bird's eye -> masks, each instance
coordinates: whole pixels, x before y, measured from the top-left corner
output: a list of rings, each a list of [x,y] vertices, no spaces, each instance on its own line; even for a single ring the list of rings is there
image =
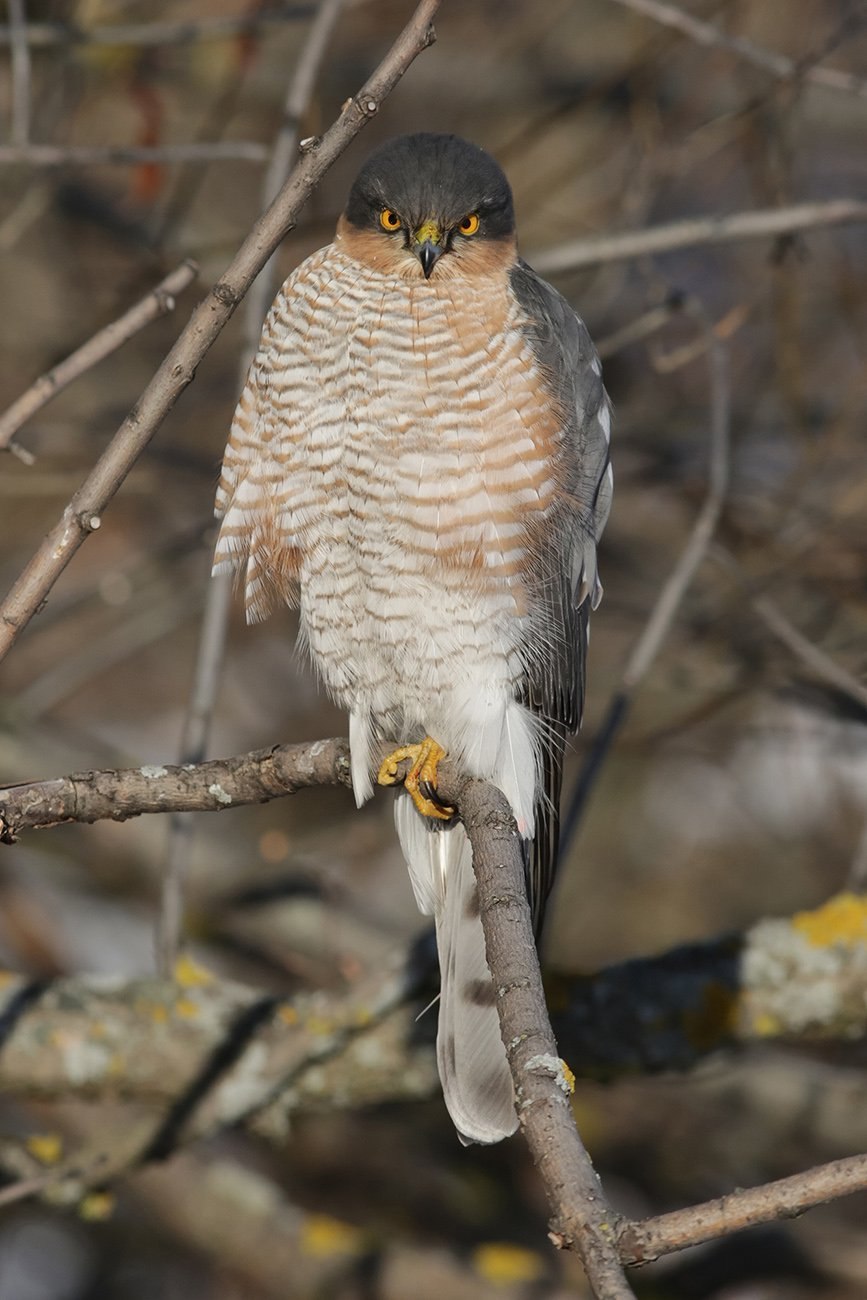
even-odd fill
[[[379,219],[381,227],[385,230],[391,232],[399,230],[402,225],[401,219],[396,212],[388,208],[384,208],[380,213]]]
[[[480,223],[480,219],[477,213],[470,213],[458,224],[458,229],[461,234],[465,236],[472,236],[478,231]]]

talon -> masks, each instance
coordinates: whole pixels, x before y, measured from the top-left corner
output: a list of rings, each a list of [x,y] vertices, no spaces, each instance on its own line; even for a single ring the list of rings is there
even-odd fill
[[[437,787],[437,770],[439,762],[446,756],[446,750],[427,735],[420,744],[404,745],[392,752],[381,764],[377,776],[377,782],[382,785],[393,785],[398,783],[398,769],[401,762],[411,760],[411,767],[404,780],[404,785],[421,815],[442,820],[449,820],[454,814],[454,809],[437,803],[429,794],[435,794]],[[430,793],[424,793],[422,787]]]

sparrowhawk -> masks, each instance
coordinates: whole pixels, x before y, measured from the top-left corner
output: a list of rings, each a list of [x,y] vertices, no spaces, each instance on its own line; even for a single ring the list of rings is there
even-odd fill
[[[612,487],[609,457],[610,410],[589,332],[567,302],[517,255],[512,191],[500,167],[483,150],[453,135],[420,133],[389,140],[368,159],[353,185],[333,241],[292,271],[271,308],[231,429],[216,507],[222,519],[214,567],[244,566],[247,618],[257,621],[277,602],[300,608],[300,634],[330,694],[349,714],[352,780],[359,806],[373,793],[372,758],[383,741],[399,747],[377,774],[381,784],[394,784],[402,758],[412,765],[395,803],[396,826],[419,908],[435,916],[441,972],[437,1056],[446,1104],[463,1141],[495,1142],[517,1128],[513,1092],[487,964],[469,843],[462,826],[436,798],[436,765],[446,751],[462,772],[494,782],[508,798],[525,845],[527,887],[538,930],[556,864],[558,806],[565,738],[581,722],[588,615],[600,597],[595,548],[608,513]]]

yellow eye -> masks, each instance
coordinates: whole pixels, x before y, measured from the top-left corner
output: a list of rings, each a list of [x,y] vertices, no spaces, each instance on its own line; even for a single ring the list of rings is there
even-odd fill
[[[477,213],[473,213],[467,215],[459,224],[458,229],[461,234],[465,236],[472,236],[478,231],[480,223],[480,219]]]
[[[383,229],[390,232],[396,231],[401,228],[402,222],[399,216],[391,209],[385,208],[380,213],[380,223]]]

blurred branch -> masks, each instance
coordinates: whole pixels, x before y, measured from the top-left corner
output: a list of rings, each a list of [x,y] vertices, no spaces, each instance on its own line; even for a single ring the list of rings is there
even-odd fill
[[[751,607],[775,638],[787,647],[792,654],[813,674],[856,702],[862,708],[867,709],[867,687],[795,627],[769,597],[750,592],[743,573],[734,557],[721,547],[715,547],[712,556],[738,583],[744,591]]]
[[[268,159],[268,148],[258,142],[240,141],[217,141],[173,144],[160,146],[68,145],[31,144],[0,146],[0,165],[27,165],[35,167],[55,167],[101,165],[138,165],[142,163],[190,163],[207,164],[224,161],[235,161],[261,163]]]
[[[271,6],[260,11],[228,17],[211,17],[174,23],[158,22],[134,25],[114,24],[87,28],[63,23],[31,23],[25,27],[26,40],[32,49],[58,45],[75,46],[87,45],[102,46],[159,46],[196,43],[203,41],[228,39],[240,34],[256,31],[270,25],[304,19],[310,16],[314,8],[313,4],[286,4]],[[9,28],[0,27],[0,46],[12,43],[12,34]]]
[[[821,202],[685,220],[610,235],[580,239],[528,254],[528,260],[540,274],[554,275],[585,267],[661,253],[683,248],[724,243],[756,238],[772,238],[814,228],[867,221],[867,202],[841,198]]]
[[[700,322],[706,343],[710,374],[710,435],[708,491],[683,550],[659,593],[645,625],[633,648],[622,674],[620,687],[612,698],[569,799],[562,830],[563,853],[567,851],[602,765],[626,719],[636,689],[650,668],[671,628],[695,574],[706,556],[721,516],[729,481],[730,429],[730,386],[727,349],[699,302],[687,297],[681,307]]]
[[[701,46],[724,49],[783,80],[800,80],[867,98],[867,82],[845,71],[808,66],[775,51],[769,50],[741,37],[733,36],[672,4],[658,0],[614,0],[624,7],[678,31]]]
[[[814,909],[785,918],[764,918],[741,934],[726,935],[650,957],[624,962],[585,976],[554,974],[545,981],[552,1018],[561,1048],[583,1076],[610,1078],[615,1075],[690,1069],[711,1052],[735,1046],[782,1040],[804,1042],[850,1040],[867,1033],[867,898],[845,891]]]
[[[197,762],[204,759],[219,682],[231,604],[232,576],[224,573],[212,576],[206,587],[205,606],[190,698],[186,713],[180,748],[180,763]],[[300,122],[309,105],[322,61],[345,0],[320,0],[295,68],[284,103],[282,121],[275,140],[263,183],[262,204],[263,210],[275,199],[286,179],[297,151]],[[193,836],[193,826],[190,818],[178,813],[170,821],[162,878],[161,903],[157,945],[159,968],[163,975],[170,973],[179,949],[183,919],[183,881]],[[265,314],[273,296],[277,253],[272,254],[251,287],[245,302],[238,389],[242,388],[257,345]]]
[[[119,1156],[88,1174],[80,1158],[67,1160],[50,1179],[16,1185],[15,1198],[68,1184],[66,1195],[223,1128],[243,1123],[269,1139],[284,1139],[289,1114],[308,1105],[356,1106],[394,1098],[397,1081],[403,1098],[427,1096],[435,1079],[431,1047],[413,1042],[408,1006],[420,993],[412,964],[399,959],[384,973],[337,996],[318,993],[282,1001],[218,978],[187,960],[178,964],[175,981],[64,979],[34,985],[12,974],[2,976],[0,1084],[6,1093],[37,1099],[117,1097],[162,1104],[164,1118],[130,1131]],[[867,1016],[867,900],[844,893],[811,912],[759,922],[749,933],[600,972],[575,983],[572,997],[592,1004],[597,1020],[576,1036],[575,1021],[560,1016],[561,1044],[581,1055],[598,1030],[604,1051],[620,1032],[626,1034],[613,1068],[633,1071],[647,1064],[627,1053],[629,1035],[638,1023],[644,1036],[658,1035],[656,1068],[672,1044],[672,994],[680,987],[693,989],[692,1007],[674,1007],[697,1057],[733,1039],[812,1038],[815,1032],[851,1041]],[[519,1098],[522,1125],[557,1213],[556,1241],[561,1246],[588,1232],[570,1165],[568,1075],[542,1022],[535,965],[522,882],[519,843],[502,797],[481,782],[456,782],[447,797],[460,800],[478,859],[483,914]],[[606,1219],[625,1262],[634,1264],[763,1222],[769,1222],[867,1187],[867,1156],[842,1160],[757,1188],[642,1222]],[[725,989],[728,972],[738,970],[743,983],[736,996]],[[593,1170],[585,1195],[601,1196]],[[597,1296],[618,1295],[603,1285],[596,1271]],[[701,952],[718,949],[712,967]],[[679,1051],[669,1065],[686,1064]]]
[[[31,68],[24,0],[8,0],[9,40],[11,51],[12,106],[10,139],[13,147],[26,147],[29,139],[31,110]]]
[[[7,448],[14,434],[58,393],[83,374],[111,354],[152,321],[172,311],[176,304],[175,296],[180,293],[196,278],[198,268],[195,262],[187,260],[168,275],[152,290],[122,316],[101,330],[68,357],[38,378],[0,417],[0,449]]]
[[[268,211],[260,218],[223,275],[197,309],[137,403],[90,474],[0,606],[0,659],[8,652],[87,536],[99,526],[101,514],[183,391],[194,378],[196,368],[211,347],[258,273],[293,223],[301,207],[332,164],[376,112],[418,54],[435,39],[431,23],[440,0],[423,0],[387,55],[357,96],[346,103],[338,119],[304,156]]]

